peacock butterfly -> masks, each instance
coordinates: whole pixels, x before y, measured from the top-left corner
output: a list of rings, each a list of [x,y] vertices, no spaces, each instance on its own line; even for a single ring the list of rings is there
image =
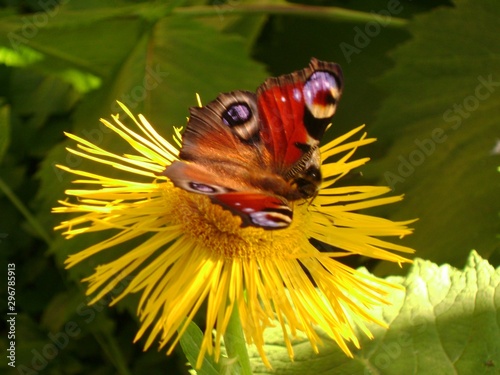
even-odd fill
[[[188,191],[209,196],[213,202],[241,217],[243,226],[251,226],[272,229],[286,228],[291,224],[293,215],[291,202],[313,198],[318,192],[321,182],[319,143],[334,113],[342,92],[343,80],[341,67],[334,63],[320,61],[313,58],[308,67],[290,74],[268,79],[255,92],[237,91],[221,94],[206,106],[190,108],[190,117],[185,131],[178,161],[174,161],[163,173],[178,187]]]

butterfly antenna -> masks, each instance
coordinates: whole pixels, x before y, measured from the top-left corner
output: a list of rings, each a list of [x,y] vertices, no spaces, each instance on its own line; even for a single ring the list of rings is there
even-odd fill
[[[312,204],[315,198],[318,196],[319,192],[320,191],[316,191],[312,197],[308,200],[308,210],[309,208]]]

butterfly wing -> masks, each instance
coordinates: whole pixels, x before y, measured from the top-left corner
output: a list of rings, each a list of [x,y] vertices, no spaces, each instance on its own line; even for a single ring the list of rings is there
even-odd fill
[[[342,73],[338,65],[312,59],[309,67],[291,74],[269,79],[259,87],[256,94],[246,91],[237,91],[219,95],[217,99],[203,107],[190,108],[190,118],[183,136],[183,145],[179,155],[181,160],[173,162],[163,173],[177,186],[185,190],[210,196],[211,200],[241,217],[243,224],[270,229],[284,228],[290,225],[293,213],[287,201],[314,196],[321,182],[320,164],[318,144],[334,112],[342,90]]]
[[[343,77],[341,67],[335,63],[323,62],[313,58],[307,68],[290,74],[266,80],[257,90],[257,96],[259,114],[261,121],[261,128],[260,132],[262,140],[272,157],[278,171],[285,175],[300,161],[311,157],[318,145],[336,109],[337,103],[341,96],[343,84]]]

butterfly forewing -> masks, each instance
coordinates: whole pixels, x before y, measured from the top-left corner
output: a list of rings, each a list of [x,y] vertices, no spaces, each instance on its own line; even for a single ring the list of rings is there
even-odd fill
[[[293,73],[276,78],[270,78],[257,89],[258,105],[261,121],[261,135],[263,142],[269,150],[274,159],[275,166],[279,169],[278,172],[285,173],[306,154],[313,148],[318,146],[320,140],[335,111],[337,103],[341,96],[343,81],[341,68],[337,64],[324,62],[312,59],[309,67]]]

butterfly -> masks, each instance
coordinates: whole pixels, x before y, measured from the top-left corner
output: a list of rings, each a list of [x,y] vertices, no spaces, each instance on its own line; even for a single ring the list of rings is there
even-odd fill
[[[337,104],[342,94],[343,82],[342,70],[338,64],[320,61],[313,57],[308,67],[290,74],[269,78],[253,92],[247,91],[235,91],[221,94],[213,101],[202,107],[192,107],[187,125],[182,137],[182,146],[178,160],[169,165],[162,174],[168,177],[176,187],[195,193],[207,195],[212,201],[241,218],[243,227],[250,226],[273,230],[288,227],[293,220],[293,201],[304,200],[316,197],[322,181],[319,143],[336,110]]]

